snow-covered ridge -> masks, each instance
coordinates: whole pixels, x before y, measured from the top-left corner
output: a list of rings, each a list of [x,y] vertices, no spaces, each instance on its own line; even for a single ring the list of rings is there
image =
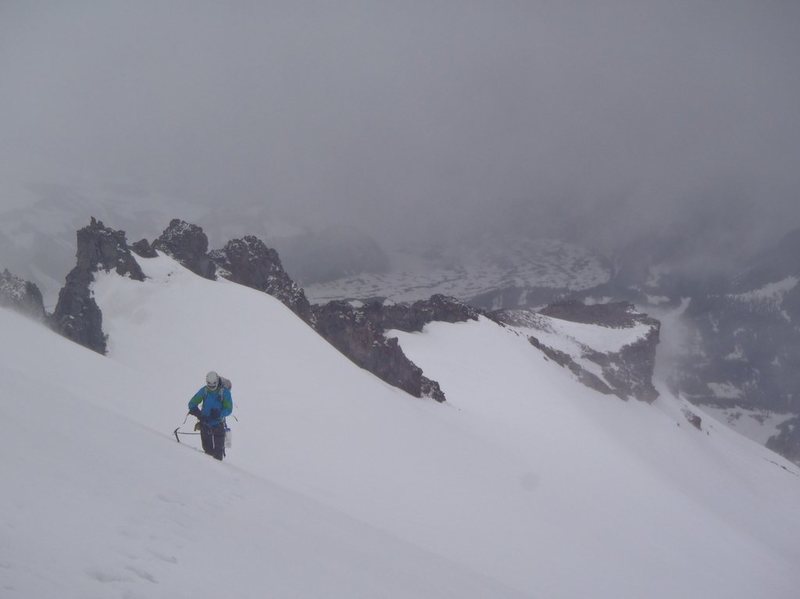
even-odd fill
[[[514,327],[524,333],[537,335],[541,341],[554,348],[573,354],[577,354],[588,349],[603,353],[617,353],[624,347],[645,339],[652,329],[652,325],[639,322],[629,327],[610,327],[597,324],[574,322],[552,317],[540,313],[528,312],[525,326]]]
[[[496,317],[518,334],[526,338],[550,358],[571,371],[584,384],[603,393],[615,394],[623,399],[634,398],[650,402],[658,396],[652,382],[660,328],[659,322],[635,311],[632,305],[623,303],[599,305],[586,305],[575,302],[551,305],[542,313],[525,310],[503,311],[496,313]]]
[[[708,598],[792,597],[800,582],[795,565],[800,557],[800,476],[789,463],[721,426],[703,420],[698,431],[682,413],[691,407],[665,393],[653,404],[617,401],[576,383],[572,374],[544,356],[523,336],[486,318],[456,324],[433,322],[418,333],[397,334],[404,351],[448,389],[448,403],[414,400],[346,360],[277,299],[229,281],[200,278],[167,256],[137,260],[148,279],[139,282],[113,272],[99,273],[92,287],[109,333],[108,357],[99,356],[0,309],[0,325],[11,341],[0,344],[0,374],[10,393],[27,399],[3,414],[18,458],[1,460],[0,528],[5,531],[0,553],[3,592],[40,596],[73,597],[118,595],[162,597],[227,593],[239,597],[401,597]],[[223,465],[175,443],[170,433],[185,415],[186,403],[211,368],[234,380],[234,443]],[[216,568],[197,568],[208,554],[208,522],[223,523]],[[209,335],[208,322],[225,335]]]

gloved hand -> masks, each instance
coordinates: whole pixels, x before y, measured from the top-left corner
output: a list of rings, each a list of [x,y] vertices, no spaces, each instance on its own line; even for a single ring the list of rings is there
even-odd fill
[[[201,413],[199,409],[195,406],[189,410],[189,414],[201,419]]]
[[[221,414],[219,409],[214,408],[210,412],[210,420],[214,421],[219,419]]]

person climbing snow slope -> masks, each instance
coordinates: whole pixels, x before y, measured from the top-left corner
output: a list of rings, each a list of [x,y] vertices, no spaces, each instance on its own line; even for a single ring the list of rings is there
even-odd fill
[[[198,417],[203,451],[218,460],[222,460],[225,455],[225,418],[231,414],[233,409],[233,402],[230,390],[223,384],[220,376],[216,372],[212,371],[206,375],[206,384],[191,399],[188,404],[190,414]]]

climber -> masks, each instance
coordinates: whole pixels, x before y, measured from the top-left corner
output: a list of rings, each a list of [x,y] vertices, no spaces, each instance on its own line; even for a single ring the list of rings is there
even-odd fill
[[[225,439],[226,429],[225,418],[232,413],[233,405],[230,389],[230,382],[211,370],[206,377],[206,385],[199,390],[189,401],[189,414],[196,416],[199,421],[195,428],[200,428],[202,445],[204,452],[221,461],[225,455]]]

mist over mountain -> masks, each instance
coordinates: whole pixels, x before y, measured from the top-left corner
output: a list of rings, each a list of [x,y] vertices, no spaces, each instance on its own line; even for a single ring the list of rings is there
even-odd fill
[[[579,242],[608,253],[654,231],[695,230],[683,260],[695,269],[726,262],[741,250],[752,251],[800,224],[797,208],[800,86],[796,66],[800,5],[791,2],[701,1],[689,5],[647,1],[490,3],[453,1],[388,5],[346,1],[332,5],[302,2],[171,2],[36,4],[11,0],[0,7],[0,211],[48,199],[76,211],[87,187],[115,195],[159,197],[175,216],[198,220],[177,206],[182,203],[227,214],[232,223],[247,228],[251,210],[266,208],[271,221],[313,231],[341,225],[354,226],[384,245],[445,242],[468,231],[485,229]],[[116,223],[132,232],[145,217]]]

